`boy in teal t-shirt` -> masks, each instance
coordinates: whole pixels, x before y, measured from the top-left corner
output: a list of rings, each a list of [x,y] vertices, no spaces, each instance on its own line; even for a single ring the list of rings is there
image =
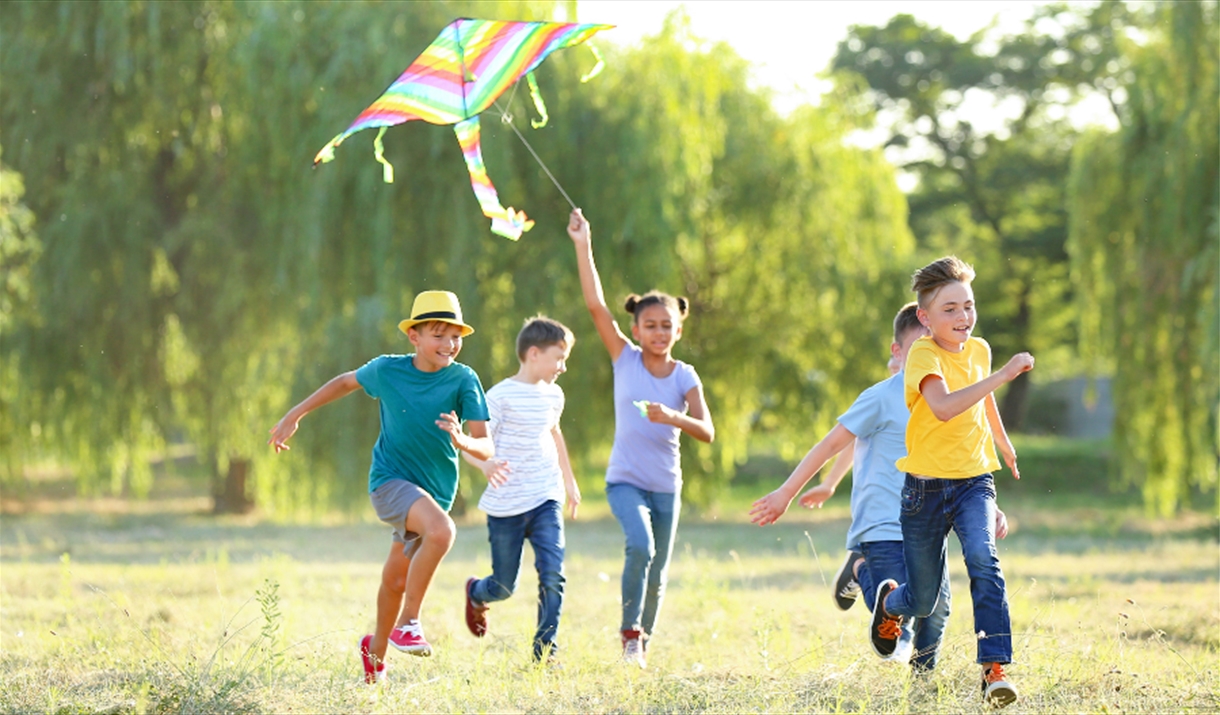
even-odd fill
[[[373,451],[369,477],[370,499],[379,518],[393,528],[394,543],[385,564],[377,600],[376,632],[363,637],[359,645],[367,683],[383,680],[387,646],[418,656],[432,655],[419,621],[421,606],[436,569],[453,544],[456,529],[448,514],[457,488],[459,450],[486,461],[494,456],[494,447],[487,431],[488,412],[482,385],[472,369],[455,361],[464,338],[475,331],[463,322],[460,305],[452,292],[426,291],[416,297],[410,318],[398,324],[417,350],[411,355],[383,355],[332,379],[291,410],[272,428],[269,442],[277,452],[289,449],[286,443],[307,413],[362,388],[380,403],[381,430]],[[462,422],[466,423],[470,434],[463,433]]]

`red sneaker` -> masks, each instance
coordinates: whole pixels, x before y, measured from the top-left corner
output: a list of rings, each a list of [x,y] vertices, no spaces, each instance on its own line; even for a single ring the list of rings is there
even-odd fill
[[[465,620],[469,630],[476,637],[482,637],[486,634],[488,626],[485,614],[489,607],[484,604],[479,604],[472,598],[472,589],[479,579],[471,576],[466,583],[465,594]]]
[[[394,628],[389,637],[389,643],[398,650],[413,655],[425,657],[432,655],[431,645],[424,638],[421,624],[417,621]]]
[[[376,663],[376,658],[371,652],[371,642],[374,635],[370,634],[365,636],[360,640],[359,645],[361,658],[364,669],[365,679],[366,683],[373,684],[384,681],[386,677],[386,672],[385,663]]]

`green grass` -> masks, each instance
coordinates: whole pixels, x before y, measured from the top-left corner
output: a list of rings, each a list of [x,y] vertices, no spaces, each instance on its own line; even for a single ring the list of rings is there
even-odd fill
[[[603,503],[590,503],[568,530],[568,596],[561,625],[562,670],[539,670],[529,663],[536,584],[528,554],[517,596],[490,610],[491,634],[479,641],[468,634],[462,620],[462,584],[469,575],[489,572],[485,529],[473,518],[462,524],[455,548],[442,565],[423,613],[427,634],[438,652],[430,660],[390,654],[390,682],[374,689],[363,684],[354,644],[372,625],[379,570],[390,541],[384,528],[371,522],[289,526],[206,515],[206,500],[179,497],[134,505],[104,501],[47,503],[0,521],[0,710],[7,712],[596,712],[986,712],[979,699],[968,584],[957,552],[951,560],[955,603],[940,668],[929,678],[913,679],[904,667],[878,662],[865,639],[866,611],[859,605],[844,614],[834,608],[826,584],[839,564],[848,517],[846,492],[820,512],[793,511],[775,527],[760,529],[746,523],[746,505],[772,485],[760,484],[728,494],[720,508],[687,515],[680,529],[666,602],[645,672],[618,665],[617,619],[622,538]],[[1220,708],[1220,547],[1214,514],[1189,513],[1172,522],[1158,522],[1113,497],[1088,506],[1022,497],[1002,482],[1001,495],[1017,529],[1000,547],[1011,599],[1017,663],[1009,670],[1022,698],[1005,712],[1213,712]]]

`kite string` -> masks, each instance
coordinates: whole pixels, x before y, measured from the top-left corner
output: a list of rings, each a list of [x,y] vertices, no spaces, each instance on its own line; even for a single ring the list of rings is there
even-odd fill
[[[508,125],[521,141],[568,203],[573,210],[578,209],[576,205],[560,184],[552,173],[520,131],[516,127],[512,120],[512,116],[502,108],[497,100],[493,105],[500,111],[502,122]]]

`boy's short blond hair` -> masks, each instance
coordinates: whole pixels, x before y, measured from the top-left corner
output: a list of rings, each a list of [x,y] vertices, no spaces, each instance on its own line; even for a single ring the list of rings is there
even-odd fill
[[[562,345],[569,350],[574,344],[575,340],[574,335],[568,327],[558,321],[540,314],[526,320],[516,339],[516,349],[519,361],[524,362],[530,347],[536,347],[543,349],[555,345]]]
[[[973,267],[954,256],[947,256],[931,263],[918,270],[912,275],[911,290],[917,293],[918,307],[926,310],[937,293],[944,286],[955,282],[969,285],[976,276]]]
[[[902,307],[895,317],[893,323],[893,339],[894,343],[901,344],[908,332],[913,330],[924,331],[924,326],[919,321],[917,312],[919,307],[918,302],[909,302]]]

